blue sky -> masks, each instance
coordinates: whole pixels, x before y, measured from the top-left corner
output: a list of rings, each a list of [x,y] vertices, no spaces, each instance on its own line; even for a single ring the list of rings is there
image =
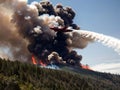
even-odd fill
[[[76,16],[74,20],[74,24],[75,23],[81,27],[81,29],[83,29],[96,32],[98,33],[102,33],[106,35],[112,36],[117,38],[120,39],[120,0],[50,0],[53,4],[54,5],[58,3],[62,3],[63,6],[68,6],[72,7],[75,11],[76,12]],[[82,63],[84,64],[88,64],[88,65],[92,66],[104,63],[120,63],[120,56],[112,49],[105,46],[104,46],[100,43],[95,42],[88,45],[87,48],[86,48],[82,50],[77,50],[79,54],[81,54],[83,57]],[[29,0],[29,2],[33,1],[34,0]],[[41,0],[37,0],[35,1],[39,1]]]

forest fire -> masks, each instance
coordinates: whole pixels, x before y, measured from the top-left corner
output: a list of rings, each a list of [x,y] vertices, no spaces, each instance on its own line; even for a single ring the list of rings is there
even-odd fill
[[[89,70],[93,70],[88,66],[90,65],[85,64],[87,65],[81,64],[81,68]]]
[[[3,48],[7,49],[10,54],[8,52],[8,58],[9,56],[16,60],[17,59],[27,61],[31,60],[31,53],[32,55],[32,63],[36,65],[46,66],[50,64],[59,65],[59,64],[75,66],[79,66],[81,65],[80,61],[82,60],[82,55],[78,55],[77,51],[75,51],[75,48],[82,49],[86,47],[89,43],[89,42],[98,41],[102,43],[107,46],[111,47],[117,51],[119,54],[120,52],[120,42],[118,39],[105,35],[89,31],[82,30],[81,31],[79,26],[74,23],[75,11],[70,7],[65,7],[61,4],[57,4],[56,6],[53,6],[51,2],[44,0],[43,0],[39,2],[34,2],[30,4],[27,3],[26,0],[2,0],[0,3],[0,8],[1,12],[0,13],[0,17],[2,22],[0,22],[0,28],[2,28],[0,34],[0,47]],[[91,69],[87,66],[82,65],[82,68],[85,68],[90,70]],[[9,13],[5,13],[8,12],[9,10]],[[63,28],[58,28],[61,27]]]
[[[26,37],[29,41],[28,48],[29,52],[33,54],[32,59],[33,64],[39,64],[43,66],[44,66],[48,65],[52,63],[56,65],[62,64],[67,65],[67,64],[75,66],[75,65],[79,65],[82,58],[82,56],[77,54],[77,53],[74,49],[73,51],[71,47],[69,44],[71,43],[70,36],[70,35],[66,33],[69,33],[73,31],[67,28],[69,27],[73,28],[76,29],[80,28],[75,24],[74,25],[73,20],[75,16],[75,12],[69,7],[65,7],[65,8],[60,4],[54,6],[48,1],[44,1],[40,2],[35,2],[31,4],[37,9],[38,16],[32,16],[36,13],[32,11],[27,11],[27,8],[31,9],[31,7],[26,7],[21,13],[24,13],[23,11],[28,14],[28,16],[33,18],[28,18],[28,17],[19,15],[20,14],[16,12],[14,15],[18,20],[14,20],[16,21],[16,24],[21,22],[22,19],[25,20],[28,27],[30,22],[30,30],[27,31],[26,28],[27,28],[25,24],[25,26],[16,25],[21,28],[22,27],[24,27],[26,32],[19,31],[21,32],[19,33]],[[38,10],[40,9],[40,6],[42,10]],[[50,27],[53,26],[53,29]],[[56,24],[58,25],[54,27]],[[34,58],[36,57],[37,59]],[[59,28],[60,27],[62,28]],[[23,31],[23,28],[22,29]]]
[[[35,58],[34,59],[34,55],[32,55],[32,62],[35,66],[37,63],[37,62]]]
[[[32,54],[32,62],[35,66],[37,63],[37,62],[34,56]]]
[[[40,59],[39,62],[37,62],[38,60],[36,59],[34,55],[32,55],[32,62],[34,65],[43,66],[41,67],[46,67],[51,64],[52,65],[50,61],[48,65],[46,64],[48,63],[46,63],[41,60]],[[85,66],[84,64],[80,64],[80,65],[81,66],[77,65],[83,69],[90,70],[92,70],[87,63]],[[59,64],[64,65],[66,63],[60,63],[59,61]],[[53,58],[55,59],[57,58]],[[56,61],[57,60],[55,60],[55,61]],[[54,64],[54,63],[53,62],[53,64]],[[59,67],[59,66],[58,65],[58,67]]]
[[[40,60],[39,64],[44,67],[48,66],[46,64],[41,61],[43,60]]]
[[[47,66],[42,60],[39,60],[39,63],[38,60],[37,61],[34,55],[32,55],[32,63],[35,65],[39,65],[44,67]]]

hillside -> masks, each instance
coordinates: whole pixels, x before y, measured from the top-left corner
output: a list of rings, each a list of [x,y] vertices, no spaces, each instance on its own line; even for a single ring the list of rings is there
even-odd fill
[[[77,68],[68,67],[64,67],[60,70],[54,70],[42,68],[39,67],[31,64],[25,63],[23,63],[16,61],[13,62],[8,60],[4,60],[0,59],[0,90],[120,90],[120,77],[119,75],[115,75],[113,74],[96,72],[82,69],[75,67]]]

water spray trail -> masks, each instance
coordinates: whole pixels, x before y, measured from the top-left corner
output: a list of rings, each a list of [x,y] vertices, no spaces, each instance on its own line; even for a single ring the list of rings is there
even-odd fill
[[[120,55],[120,40],[116,38],[102,34],[94,32],[83,30],[77,31],[79,30],[75,30],[74,29],[73,34],[77,33],[80,38],[84,38],[88,40],[88,41],[91,40],[95,41],[100,42],[104,45],[112,48]]]

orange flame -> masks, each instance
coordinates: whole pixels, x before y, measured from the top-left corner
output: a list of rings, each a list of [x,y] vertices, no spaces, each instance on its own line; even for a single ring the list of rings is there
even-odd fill
[[[39,61],[41,62],[39,62],[41,66],[46,67],[44,66],[48,66],[46,64],[42,62],[42,60]]]
[[[32,57],[32,62],[35,66],[37,64],[37,60],[35,58],[33,54]],[[41,61],[43,60],[40,60],[39,64],[44,67],[47,66],[46,64]]]
[[[88,65],[84,65],[82,64],[81,66],[83,69],[92,70]]]
[[[32,55],[32,63],[36,65],[37,63],[36,58],[35,60],[34,55]]]

